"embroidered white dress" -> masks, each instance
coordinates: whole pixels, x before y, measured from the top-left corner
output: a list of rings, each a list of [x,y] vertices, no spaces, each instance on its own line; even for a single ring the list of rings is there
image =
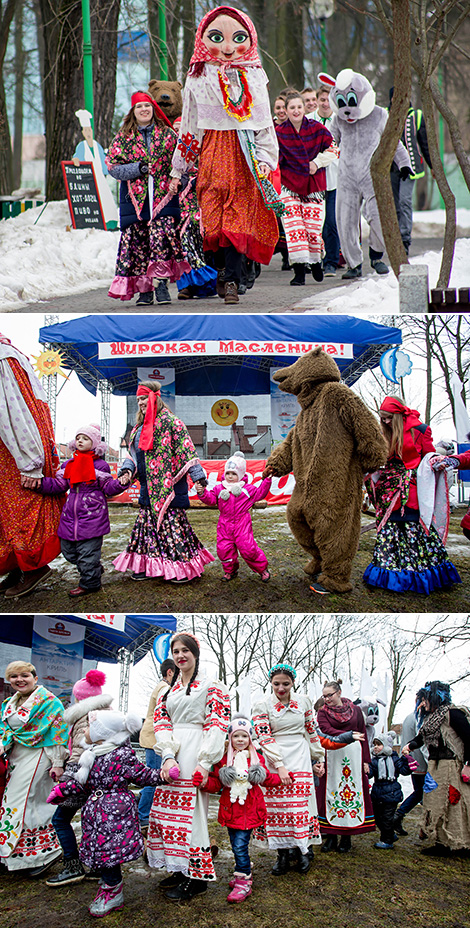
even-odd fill
[[[56,807],[45,802],[54,785],[49,776],[50,767],[63,763],[67,755],[66,747],[27,747],[16,742],[8,756],[8,768],[7,781],[0,812],[0,861],[11,871],[21,870],[42,866],[61,856],[62,850],[51,820]],[[14,730],[22,728],[27,720],[34,693],[17,709],[19,694],[15,694],[4,708],[2,717],[7,720],[10,728]]]
[[[277,849],[298,847],[302,853],[307,853],[309,845],[321,843],[312,767],[312,763],[324,760],[324,752],[317,733],[310,698],[298,694],[286,707],[271,694],[257,704],[253,712],[253,720],[256,734],[269,769],[275,771],[281,766],[285,766],[292,775],[294,781],[292,785],[264,791],[268,815],[265,828],[256,830],[256,839],[268,841],[269,848]]]
[[[157,753],[162,754],[162,763],[169,756],[175,756],[180,769],[180,778],[173,784],[156,788],[149,820],[147,851],[149,866],[159,869],[165,868],[170,872],[182,872],[193,879],[216,880],[211,854],[207,820],[209,795],[192,786],[192,776],[198,763],[207,770],[222,758],[230,717],[230,701],[227,688],[221,682],[196,679],[191,686],[190,694],[186,696],[186,687],[178,681],[168,695],[166,705],[161,696],[156,707],[154,721]]]

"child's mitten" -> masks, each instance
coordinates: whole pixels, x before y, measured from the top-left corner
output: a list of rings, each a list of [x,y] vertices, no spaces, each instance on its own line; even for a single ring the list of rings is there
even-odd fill
[[[258,785],[264,783],[266,776],[266,771],[261,764],[253,764],[248,770],[248,780],[251,784]]]
[[[177,780],[179,777],[179,772],[180,774],[179,767],[175,765],[169,769],[169,775],[172,780]],[[201,776],[201,780],[202,780],[202,776],[199,772],[199,774],[194,774]],[[193,781],[194,783],[194,779],[193,777]]]
[[[418,762],[410,755],[408,755],[407,758],[408,765],[411,772],[413,772],[417,770],[419,766]]]
[[[219,777],[220,781],[224,787],[228,787],[234,782],[237,777],[237,772],[234,766],[226,766],[219,769]]]
[[[202,783],[203,779],[203,775],[200,771],[196,771],[193,775],[192,780],[192,784],[197,787],[199,787]],[[171,776],[171,771],[170,774]]]
[[[54,804],[58,804],[65,798],[66,798],[63,792],[63,785],[65,784],[58,783],[53,789],[50,794],[47,798],[47,803]]]

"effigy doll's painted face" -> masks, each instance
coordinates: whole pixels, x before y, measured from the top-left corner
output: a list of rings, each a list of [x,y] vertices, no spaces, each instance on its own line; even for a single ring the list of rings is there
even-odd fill
[[[221,14],[212,21],[203,34],[202,41],[212,56],[220,61],[235,61],[244,56],[251,46],[251,39],[248,30],[237,20],[225,14]]]

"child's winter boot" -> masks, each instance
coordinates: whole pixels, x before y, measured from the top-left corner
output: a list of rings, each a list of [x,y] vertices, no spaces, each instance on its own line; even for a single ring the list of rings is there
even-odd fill
[[[248,875],[239,873],[234,873],[234,885],[227,897],[227,901],[231,903],[236,903],[244,901],[252,892],[252,875]]]
[[[95,898],[89,907],[90,914],[97,917],[102,917],[114,910],[120,910],[124,907],[123,885],[122,881],[115,886],[109,886],[102,883]]]

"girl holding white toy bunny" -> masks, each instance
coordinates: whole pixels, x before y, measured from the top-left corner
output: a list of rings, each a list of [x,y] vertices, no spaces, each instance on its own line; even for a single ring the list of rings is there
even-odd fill
[[[231,903],[243,902],[252,893],[252,881],[251,864],[248,851],[249,840],[253,829],[265,824],[267,816],[266,805],[260,783],[266,789],[282,786],[279,775],[268,771],[263,757],[255,751],[252,739],[252,724],[247,718],[235,717],[229,726],[228,735],[228,748],[222,759],[214,767],[204,787],[208,792],[217,793],[222,789],[218,817],[219,823],[227,827],[235,861],[235,871],[230,883],[230,892],[226,899]],[[201,788],[202,774],[196,772],[193,777],[193,784]]]

